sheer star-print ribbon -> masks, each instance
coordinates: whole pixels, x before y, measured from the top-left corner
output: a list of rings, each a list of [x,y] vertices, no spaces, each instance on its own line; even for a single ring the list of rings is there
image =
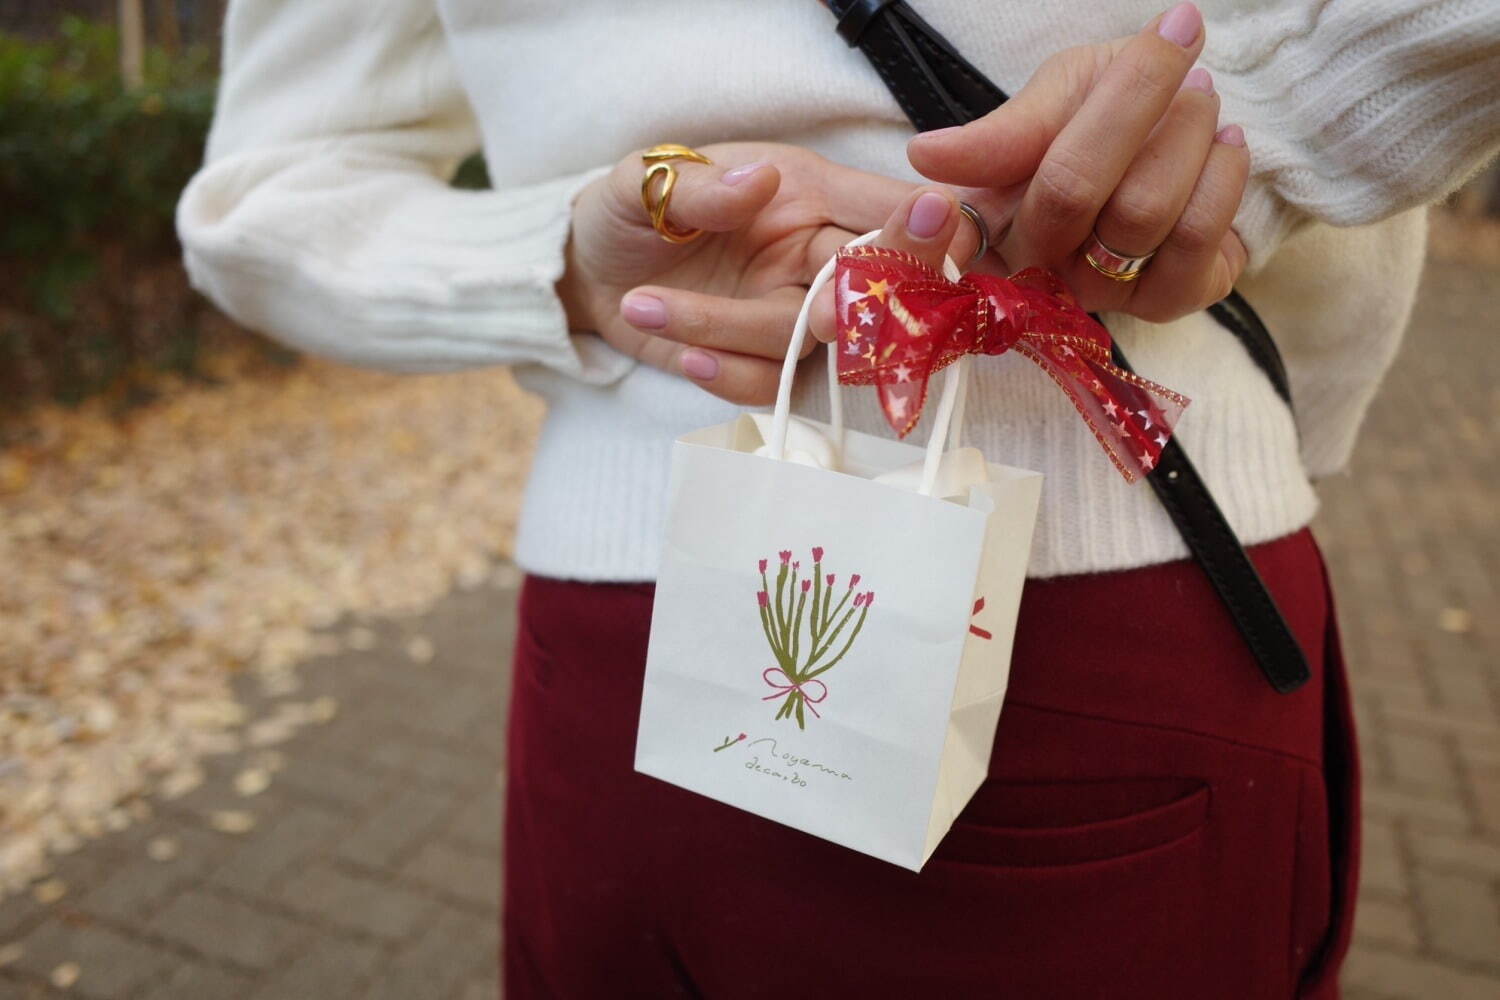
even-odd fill
[[[839,328],[838,379],[844,385],[875,384],[887,421],[902,438],[918,423],[932,376],[964,355],[1016,352],[1035,362],[1063,390],[1126,480],[1132,482],[1154,468],[1189,398],[1113,365],[1109,332],[1081,309],[1057,275],[1032,267],[1007,278],[972,273],[953,283],[908,253],[869,245],[840,249],[836,271],[836,305]]]

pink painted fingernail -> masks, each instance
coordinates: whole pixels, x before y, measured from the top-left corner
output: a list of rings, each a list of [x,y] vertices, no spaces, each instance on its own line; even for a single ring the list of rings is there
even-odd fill
[[[1197,7],[1191,2],[1182,2],[1170,9],[1163,17],[1158,26],[1158,35],[1182,47],[1188,47],[1195,43],[1202,29],[1202,17]]]
[[[692,378],[705,381],[715,378],[719,372],[719,363],[715,357],[703,351],[690,348],[682,352],[679,360],[680,366],[684,374]]]
[[[1231,124],[1220,130],[1216,135],[1216,140],[1227,145],[1243,147],[1247,144],[1242,127],[1236,124]]]
[[[1201,67],[1195,67],[1185,77],[1182,85],[1183,89],[1194,89],[1209,94],[1214,93],[1213,81],[1210,72]]]
[[[657,329],[665,327],[667,323],[667,315],[664,303],[657,297],[641,293],[633,293],[626,296],[621,303],[621,314],[628,323],[638,328]]]
[[[766,161],[757,161],[730,169],[721,176],[721,182],[730,185],[737,185],[766,165]]]
[[[930,191],[921,195],[912,205],[907,220],[907,228],[910,234],[920,239],[927,239],[937,234],[944,227],[950,212],[950,200],[943,195]]]

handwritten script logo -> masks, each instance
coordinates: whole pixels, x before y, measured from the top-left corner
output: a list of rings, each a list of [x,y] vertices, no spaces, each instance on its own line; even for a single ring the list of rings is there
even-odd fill
[[[836,780],[853,781],[852,776],[842,768],[808,758],[794,751],[781,749],[776,738],[766,737],[751,740],[742,732],[736,737],[726,737],[725,741],[711,750],[716,753],[743,743],[750,758],[741,765],[748,771],[801,788],[808,786],[806,774],[823,775]],[[759,750],[753,749],[763,744],[769,744]]]

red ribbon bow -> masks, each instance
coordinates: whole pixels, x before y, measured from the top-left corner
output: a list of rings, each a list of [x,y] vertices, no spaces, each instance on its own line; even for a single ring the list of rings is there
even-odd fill
[[[861,246],[840,249],[836,271],[836,303],[839,326],[838,375],[842,385],[876,384],[887,420],[903,438],[919,420],[933,374],[967,354],[999,355],[1011,349],[1037,363],[1067,395],[1121,473],[1130,482],[1154,468],[1189,398],[1112,365],[1109,332],[1081,309],[1058,276],[1038,268],[1024,269],[1008,279],[973,273],[953,283],[910,254],[881,247]]]

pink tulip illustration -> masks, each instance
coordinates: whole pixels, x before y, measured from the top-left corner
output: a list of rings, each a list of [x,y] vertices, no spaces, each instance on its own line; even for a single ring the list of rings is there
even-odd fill
[[[767,559],[759,561],[762,588],[756,594],[764,634],[777,665],[764,670],[761,677],[775,691],[761,700],[779,700],[781,704],[774,719],[795,718],[799,727],[805,729],[805,709],[820,717],[817,707],[827,697],[828,689],[819,677],[848,655],[864,624],[875,595],[873,591],[855,592],[861,576],[854,573],[840,599],[835,604],[833,590],[835,575],[822,573],[823,547],[812,547],[814,566],[810,578],[799,580],[800,562],[792,562],[790,549],[779,551],[780,566],[773,586],[766,576]]]

